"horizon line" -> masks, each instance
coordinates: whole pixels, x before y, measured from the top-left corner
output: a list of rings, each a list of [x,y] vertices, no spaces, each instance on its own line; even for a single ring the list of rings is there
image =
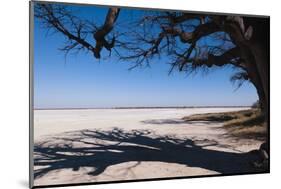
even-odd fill
[[[216,106],[139,106],[133,107],[135,106],[121,107],[75,107],[67,108],[69,107],[63,108],[43,108],[33,108],[33,110],[72,110],[92,109],[162,109],[169,108],[173,109],[182,108],[231,108],[248,107],[252,107],[249,105],[220,105]]]

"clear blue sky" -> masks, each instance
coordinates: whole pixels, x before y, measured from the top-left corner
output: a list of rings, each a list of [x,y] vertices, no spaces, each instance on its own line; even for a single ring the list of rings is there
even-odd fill
[[[77,55],[69,55],[65,63],[64,53],[58,50],[64,43],[64,37],[59,33],[49,36],[46,35],[46,29],[42,28],[39,23],[35,20],[34,53],[34,102],[35,108],[76,108],[95,107],[162,106],[209,106],[213,105],[217,106],[224,105],[250,105],[257,100],[256,89],[249,83],[245,83],[238,91],[228,79],[235,71],[231,68],[215,69],[206,75],[199,73],[193,76],[192,75],[187,77],[185,73],[174,72],[168,76],[169,67],[168,60],[164,55],[160,60],[154,60],[151,64],[151,68],[139,68],[129,71],[128,69],[133,63],[119,61],[113,56],[110,58],[98,60],[93,57],[92,54],[81,53]],[[104,8],[86,7],[83,6],[77,14],[85,18],[99,20],[98,22],[102,22],[106,12]],[[120,11],[119,20],[123,21],[129,18],[133,20],[134,12],[130,11]]]

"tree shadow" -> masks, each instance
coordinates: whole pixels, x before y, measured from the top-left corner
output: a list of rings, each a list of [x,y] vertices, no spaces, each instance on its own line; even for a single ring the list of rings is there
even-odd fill
[[[92,130],[86,130],[64,133],[64,136],[51,138],[42,142],[36,142],[34,148],[34,164],[35,168],[34,175],[35,179],[39,178],[50,172],[55,170],[72,169],[72,171],[76,171],[84,167],[90,167],[93,169],[87,173],[89,175],[96,176],[104,172],[106,168],[112,165],[116,165],[121,163],[135,161],[137,162],[150,161],[181,164],[192,167],[198,167],[218,172],[224,174],[263,172],[254,168],[250,163],[258,159],[257,155],[253,153],[240,153],[219,151],[207,149],[205,147],[215,146],[219,145],[218,142],[205,139],[201,141],[188,139],[189,138],[182,139],[171,136],[156,136],[149,130],[136,130],[126,131],[116,128],[110,131]]]

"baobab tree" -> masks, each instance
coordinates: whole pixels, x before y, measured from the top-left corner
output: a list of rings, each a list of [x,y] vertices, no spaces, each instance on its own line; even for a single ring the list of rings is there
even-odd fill
[[[73,51],[79,51],[84,50],[92,53],[94,58],[99,59],[104,55],[107,50],[112,57],[112,52],[122,60],[126,60],[134,63],[132,68],[145,65],[149,65],[155,57],[164,56],[170,57],[171,71],[176,70],[189,73],[201,69],[207,69],[213,67],[233,66],[237,71],[231,78],[232,81],[238,81],[239,87],[243,81],[250,81],[256,88],[260,104],[266,118],[268,117],[269,93],[269,17],[264,17],[233,15],[222,15],[203,13],[190,13],[179,11],[144,11],[142,15],[122,29],[118,29],[118,17],[123,8],[116,7],[108,8],[107,14],[103,23],[99,24],[93,20],[87,20],[76,15],[64,5],[39,3],[35,4],[35,17],[39,19],[44,26],[53,31],[61,33],[66,39],[66,45],[60,49],[66,53]]]

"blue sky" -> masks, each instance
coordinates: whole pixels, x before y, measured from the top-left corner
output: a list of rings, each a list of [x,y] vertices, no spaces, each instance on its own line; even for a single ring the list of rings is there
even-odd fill
[[[92,54],[80,53],[77,55],[69,55],[65,60],[64,53],[58,50],[64,43],[64,37],[58,33],[50,36],[46,35],[46,30],[35,20],[34,51],[34,104],[35,108],[82,108],[144,106],[229,106],[250,105],[257,100],[256,90],[250,83],[246,83],[236,91],[236,86],[233,86],[229,79],[234,72],[232,68],[226,67],[222,69],[214,69],[205,75],[199,72],[195,75],[186,76],[185,73],[174,72],[168,76],[169,67],[168,62],[168,58],[164,56],[161,59],[153,60],[150,68],[139,68],[129,71],[128,69],[133,63],[119,61],[113,56],[99,60],[95,59]],[[82,12],[76,14],[85,18],[98,20],[98,22],[102,22],[105,15],[105,8],[81,7]],[[120,23],[128,18],[133,19],[134,15],[134,11],[121,11],[119,17]]]

